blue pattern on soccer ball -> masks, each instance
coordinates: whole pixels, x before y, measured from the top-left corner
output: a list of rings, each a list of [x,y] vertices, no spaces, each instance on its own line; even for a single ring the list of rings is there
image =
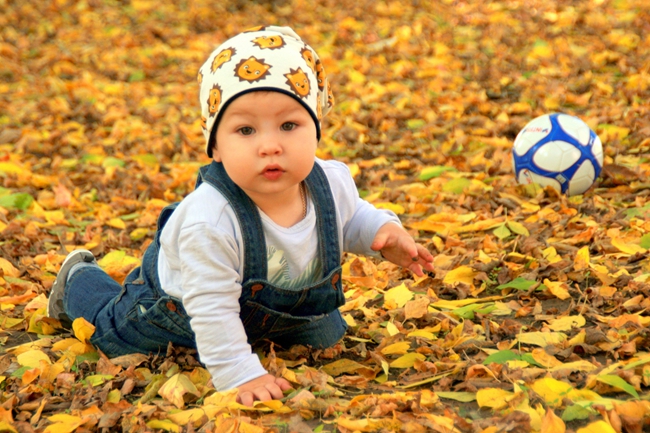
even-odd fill
[[[570,195],[581,194],[591,187],[600,174],[603,162],[602,144],[598,136],[580,118],[560,113],[541,115],[534,119],[523,128],[515,140],[513,147],[513,164],[516,178],[519,183],[537,183],[543,186],[550,186],[563,193]]]

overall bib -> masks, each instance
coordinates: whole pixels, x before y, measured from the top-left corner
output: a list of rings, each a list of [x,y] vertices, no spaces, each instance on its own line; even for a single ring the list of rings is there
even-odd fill
[[[322,264],[323,276],[309,287],[290,289],[278,288],[267,281],[267,250],[260,214],[255,204],[227,175],[221,163],[214,162],[201,168],[197,180],[197,187],[204,182],[219,190],[228,201],[236,214],[240,225],[244,250],[244,271],[240,300],[240,316],[250,344],[263,340],[269,340],[287,348],[294,343],[320,348],[328,347],[338,342],[348,328],[337,308],[345,303],[341,282],[340,250],[334,202],[327,179],[322,169],[317,164],[304,182],[315,206],[318,241],[318,257]],[[195,338],[190,326],[190,319],[179,299],[168,295],[161,288],[157,267],[161,230],[179,203],[175,203],[163,209],[158,220],[158,229],[153,242],[143,256],[142,264],[128,275],[122,287],[98,267],[85,267],[74,273],[66,285],[64,304],[71,319],[82,316],[97,327],[90,341],[111,357],[137,352],[144,353],[165,353],[169,341],[178,346],[195,347]],[[82,288],[85,293],[86,305],[78,305]],[[214,333],[228,331],[215,328]],[[94,287],[89,295],[87,287]]]

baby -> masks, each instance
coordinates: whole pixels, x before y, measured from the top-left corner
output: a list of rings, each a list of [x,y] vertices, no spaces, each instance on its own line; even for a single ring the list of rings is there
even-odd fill
[[[91,251],[77,249],[67,256],[55,281],[49,301],[48,314],[66,324],[81,316],[97,327],[91,342],[110,357],[136,352],[147,353],[165,352],[168,343],[195,348],[218,390],[238,388],[242,404],[280,398],[291,384],[266,372],[250,345],[266,339],[286,348],[296,343],[322,349],[334,345],[343,337],[347,327],[338,309],[345,301],[341,283],[341,252],[379,256],[423,276],[423,269],[433,271],[431,254],[407,233],[394,213],[378,209],[361,199],[346,164],[314,157],[321,132],[321,120],[334,103],[324,68],[315,51],[288,27],[258,27],[244,32],[222,43],[199,69],[200,101],[207,154],[214,160],[200,169],[196,189],[181,202],[168,206],[160,214],[156,236],[144,255],[141,266],[129,274],[121,286],[98,266]]]

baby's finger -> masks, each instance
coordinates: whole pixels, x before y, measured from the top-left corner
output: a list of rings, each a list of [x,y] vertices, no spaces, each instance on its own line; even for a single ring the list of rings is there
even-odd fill
[[[242,405],[252,407],[253,405],[254,400],[254,396],[252,392],[246,391],[245,392],[241,392],[238,397],[239,400]]]
[[[273,399],[270,393],[266,387],[269,385],[266,385],[263,387],[254,388],[255,400],[262,401],[268,401]]]
[[[286,391],[292,388],[292,386],[286,379],[282,378],[276,378],[275,383],[279,386],[282,391]]]
[[[424,275],[421,264],[413,263],[407,268],[410,270],[419,277],[425,276]]]
[[[281,389],[277,384],[273,383],[274,384],[266,384],[265,387],[266,389],[269,393],[273,400],[274,399],[280,399],[284,397],[283,393]]]
[[[380,232],[375,237],[372,244],[371,245],[371,249],[374,251],[378,251],[382,249],[386,246],[386,242],[389,236],[389,234]]]

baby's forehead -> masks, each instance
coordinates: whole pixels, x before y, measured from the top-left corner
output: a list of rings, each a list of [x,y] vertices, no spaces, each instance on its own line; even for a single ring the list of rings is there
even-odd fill
[[[311,115],[307,107],[295,98],[282,92],[270,89],[261,89],[252,91],[239,96],[231,100],[229,104],[225,107],[224,115],[245,115],[255,113],[265,113],[272,114],[278,112],[294,112],[298,111],[310,116]]]

